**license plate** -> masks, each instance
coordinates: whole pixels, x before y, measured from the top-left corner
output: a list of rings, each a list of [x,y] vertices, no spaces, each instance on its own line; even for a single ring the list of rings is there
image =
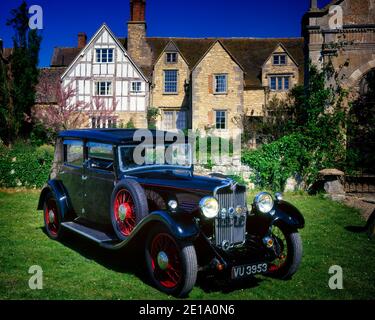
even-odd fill
[[[267,272],[268,270],[268,264],[266,263],[259,263],[257,264],[253,264],[238,266],[233,267],[231,275],[232,275],[232,279],[239,279],[247,277],[258,274],[263,274]]]

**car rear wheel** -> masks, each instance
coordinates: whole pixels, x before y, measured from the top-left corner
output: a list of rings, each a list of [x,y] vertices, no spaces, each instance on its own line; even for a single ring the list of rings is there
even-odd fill
[[[169,232],[166,227],[160,225],[153,229],[146,242],[145,255],[147,267],[152,282],[161,292],[178,297],[186,297],[194,287],[197,277],[198,268],[196,252],[192,243],[188,241],[184,242],[177,240]]]
[[[45,229],[49,237],[54,240],[60,240],[63,235],[63,230],[61,226],[62,219],[60,211],[55,198],[53,194],[49,193],[45,198],[44,207],[44,217]]]
[[[290,230],[282,224],[278,223],[272,227],[272,235],[274,242],[277,247],[278,257],[273,262],[270,266],[269,271],[269,275],[276,278],[283,279],[288,279],[292,277],[297,271],[301,262],[303,250],[301,237],[297,231]]]
[[[127,180],[119,183],[113,191],[111,199],[111,219],[114,230],[117,236],[120,240],[124,240],[129,237],[137,225],[144,217],[148,215],[148,208],[147,199],[144,191],[140,184],[133,180]]]

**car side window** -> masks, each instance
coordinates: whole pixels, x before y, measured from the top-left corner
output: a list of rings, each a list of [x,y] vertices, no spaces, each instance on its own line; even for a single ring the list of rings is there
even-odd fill
[[[92,169],[96,169],[108,171],[113,171],[113,146],[108,144],[90,142],[87,143],[88,153],[88,167]]]
[[[65,140],[64,143],[64,163],[70,165],[78,167],[82,167],[83,165],[84,157],[83,146],[83,142],[79,140]]]

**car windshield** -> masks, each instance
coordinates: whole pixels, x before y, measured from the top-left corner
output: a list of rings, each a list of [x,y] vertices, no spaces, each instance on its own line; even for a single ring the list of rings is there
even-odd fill
[[[119,162],[121,171],[127,171],[136,169],[141,167],[160,166],[167,166],[183,168],[190,168],[192,164],[191,144],[173,144],[169,145],[146,146],[144,145],[132,146],[119,146]]]

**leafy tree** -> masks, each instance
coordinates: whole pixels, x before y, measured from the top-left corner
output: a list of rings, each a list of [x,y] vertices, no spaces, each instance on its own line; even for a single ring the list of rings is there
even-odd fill
[[[321,169],[333,167],[344,170],[346,157],[345,133],[346,123],[346,110],[345,99],[348,93],[339,86],[338,72],[334,72],[331,64],[327,64],[322,70],[318,70],[313,64],[309,66],[309,84],[305,87],[295,87],[291,94],[291,104],[292,119],[289,123],[290,127],[290,133],[271,143],[263,145],[259,150],[243,152],[243,161],[255,169],[258,173],[256,181],[260,186],[275,189],[282,189],[287,179],[292,176],[299,175],[306,187],[310,186],[316,179]]]
[[[375,170],[373,165],[375,161],[375,129],[374,125],[375,121],[375,68],[365,75],[360,84],[360,91],[354,93],[355,97],[354,101],[350,104],[347,135],[348,135],[348,155],[347,160],[348,164],[351,169],[356,169],[360,168],[368,173],[375,173]]]
[[[30,30],[29,23],[28,6],[24,0],[19,7],[11,11],[10,16],[6,24],[14,29],[13,44],[13,49],[10,57],[1,57],[0,68],[0,77],[1,81],[0,96],[0,118],[1,128],[0,135],[6,144],[12,144],[17,137],[20,136],[27,138],[31,131],[32,125],[25,119],[31,116],[31,111],[32,107],[35,103],[35,87],[38,82],[38,59],[41,41],[41,37],[37,30]]]
[[[26,119],[31,123],[33,123],[36,128],[41,125],[49,136],[48,140],[53,141],[59,132],[63,130],[74,129],[83,127],[87,127],[88,117],[93,117],[104,120],[114,118],[117,104],[115,101],[109,108],[101,97],[95,97],[88,103],[83,102],[76,99],[77,94],[77,90],[72,88],[72,84],[64,87],[59,83],[54,86],[44,82],[41,86],[41,94],[40,99],[43,101],[49,102],[45,105],[33,108],[30,118]],[[57,101],[53,103],[50,102],[52,100]]]

